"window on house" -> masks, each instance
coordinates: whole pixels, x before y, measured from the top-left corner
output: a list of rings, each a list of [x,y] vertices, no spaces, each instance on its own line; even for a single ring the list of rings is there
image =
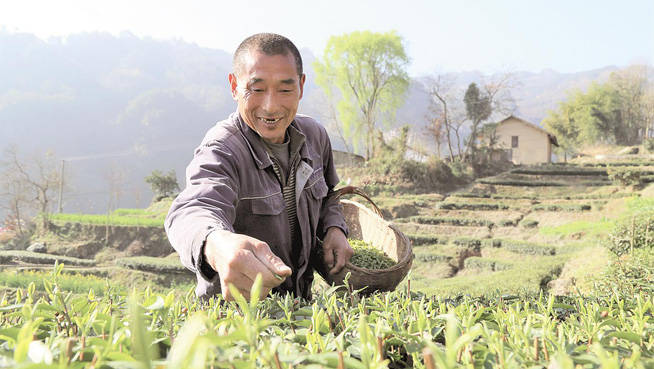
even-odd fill
[[[518,148],[518,136],[512,136],[511,147],[514,148]]]

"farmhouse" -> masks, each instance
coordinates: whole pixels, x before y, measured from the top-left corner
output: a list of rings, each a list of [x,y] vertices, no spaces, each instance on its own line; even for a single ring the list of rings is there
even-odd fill
[[[556,137],[537,125],[511,115],[498,123],[495,132],[497,138],[498,146],[507,151],[509,160],[516,164],[526,164],[549,163],[551,162],[552,145],[559,146]]]

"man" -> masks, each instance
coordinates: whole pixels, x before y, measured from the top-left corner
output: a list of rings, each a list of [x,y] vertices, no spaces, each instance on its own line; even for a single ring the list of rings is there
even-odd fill
[[[232,284],[247,298],[257,274],[261,274],[263,282],[262,297],[271,291],[290,292],[297,296],[309,298],[316,255],[322,254],[325,265],[331,268],[330,273],[338,273],[353,254],[346,238],[347,229],[339,202],[333,190],[338,181],[333,162],[330,141],[324,128],[309,117],[296,114],[306,77],[303,73],[301,56],[291,41],[276,34],[256,34],[243,41],[234,54],[233,71],[228,77],[233,98],[238,103],[238,111],[211,128],[197,149],[186,173],[186,187],[173,202],[165,222],[168,238],[186,267],[197,274],[196,295],[206,298],[221,292],[225,299],[233,299],[227,285]],[[316,239],[323,240],[321,253]]]

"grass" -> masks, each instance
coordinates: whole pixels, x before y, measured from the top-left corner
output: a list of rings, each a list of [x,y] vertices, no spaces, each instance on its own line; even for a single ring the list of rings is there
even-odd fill
[[[73,214],[61,213],[59,214],[51,214],[49,218],[52,222],[60,224],[63,223],[75,223],[93,225],[133,226],[146,227],[163,227],[164,218],[160,217],[156,218],[144,217],[128,215],[117,215],[113,214],[107,215],[83,214]]]
[[[413,216],[407,218],[397,219],[396,222],[412,222],[421,224],[438,225],[442,224],[456,226],[465,226],[488,227],[492,226],[494,223],[488,220],[473,218],[454,218],[444,217],[422,216]]]
[[[512,294],[538,294],[550,280],[555,279],[559,274],[567,258],[560,256],[554,256],[547,258],[538,258],[539,262],[517,263],[513,269],[493,272],[463,275],[458,275],[454,277],[440,280],[436,283],[423,280],[419,280],[415,287],[429,295],[446,296],[468,295],[472,296]]]
[[[603,218],[597,221],[579,220],[558,226],[543,226],[538,229],[538,232],[543,235],[548,236],[569,237],[577,234],[589,237],[597,238],[608,235],[608,232],[612,229],[615,224],[615,221],[607,218]]]

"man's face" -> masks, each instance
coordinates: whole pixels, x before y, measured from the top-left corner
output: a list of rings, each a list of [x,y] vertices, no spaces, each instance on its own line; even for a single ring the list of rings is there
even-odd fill
[[[234,73],[228,75],[233,98],[238,102],[238,111],[248,126],[257,132],[261,137],[270,142],[277,143],[283,143],[286,130],[295,117],[299,102],[302,96],[305,75],[298,76],[294,58],[290,53],[283,55],[267,55],[259,51],[250,50],[245,56],[237,77]]]

